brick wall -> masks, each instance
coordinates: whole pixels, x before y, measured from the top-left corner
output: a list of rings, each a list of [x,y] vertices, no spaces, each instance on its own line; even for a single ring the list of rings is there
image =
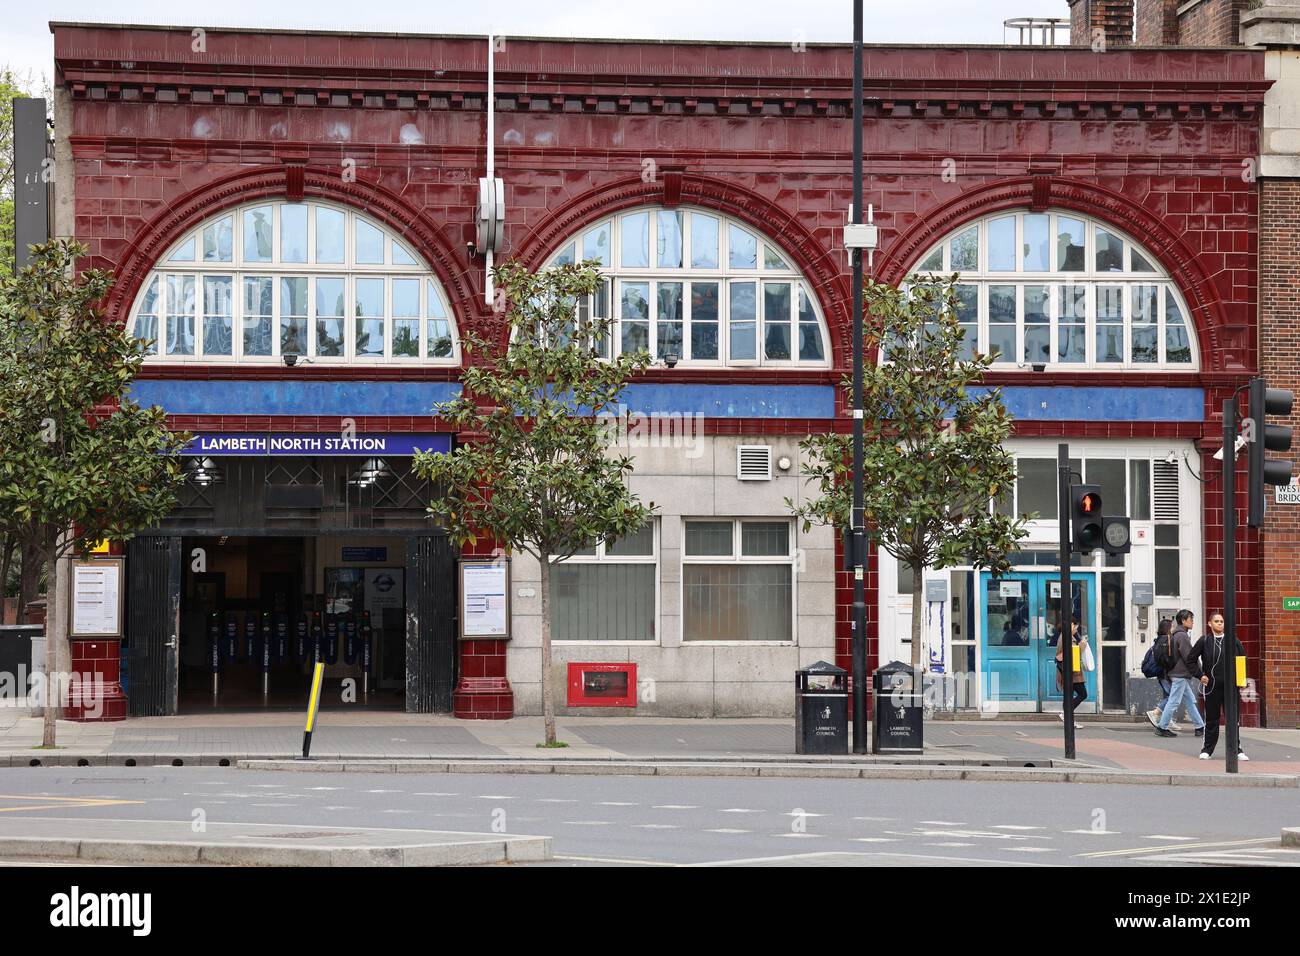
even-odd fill
[[[1069,0],[1071,17],[1071,44],[1089,46],[1093,44],[1094,31],[1102,29],[1107,45],[1127,45],[1133,43],[1134,25],[1134,0]]]
[[[1300,307],[1300,180],[1264,179],[1261,190],[1260,241],[1260,369],[1271,385],[1300,392],[1300,325],[1294,318]],[[1282,611],[1282,598],[1300,596],[1300,507],[1269,503],[1263,532],[1264,566],[1262,593],[1264,630],[1267,637],[1262,660],[1262,691],[1265,722],[1271,727],[1300,727],[1300,612]],[[1292,426],[1300,426],[1300,415],[1293,415]]]
[[[1178,25],[1177,10],[1183,0],[1136,0],[1135,15],[1135,26],[1136,44],[1140,46],[1151,46],[1174,45],[1178,44]]]
[[[1202,0],[1178,17],[1176,43],[1183,46],[1213,46],[1234,45],[1239,42],[1239,22],[1241,12],[1250,4],[1250,0]]]

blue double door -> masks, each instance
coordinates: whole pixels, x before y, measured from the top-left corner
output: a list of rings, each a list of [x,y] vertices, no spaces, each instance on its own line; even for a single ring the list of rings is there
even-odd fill
[[[1058,572],[1013,572],[997,580],[986,572],[981,574],[982,666],[986,701],[995,701],[1013,711],[1059,710],[1063,697],[1057,686],[1055,657],[1060,598],[1060,578]],[[1075,573],[1071,581],[1071,605],[1096,656],[1098,652],[1092,628],[1095,575]],[[1084,672],[1088,690],[1087,712],[1096,708],[1096,672]],[[1065,634],[1071,633],[1067,622]]]

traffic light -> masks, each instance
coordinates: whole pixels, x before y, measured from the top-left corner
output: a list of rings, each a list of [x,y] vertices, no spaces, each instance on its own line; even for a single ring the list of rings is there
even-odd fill
[[[1248,525],[1259,528],[1263,522],[1265,506],[1265,485],[1285,485],[1290,483],[1292,468],[1291,460],[1265,458],[1265,451],[1288,451],[1292,444],[1292,429],[1290,425],[1268,424],[1264,419],[1269,415],[1290,416],[1293,405],[1293,394],[1290,390],[1267,388],[1265,379],[1257,377],[1251,380],[1249,387],[1249,417],[1247,423],[1249,434]]]
[[[1071,551],[1087,554],[1103,545],[1103,525],[1102,502],[1099,486],[1084,484],[1070,485],[1071,519]]]

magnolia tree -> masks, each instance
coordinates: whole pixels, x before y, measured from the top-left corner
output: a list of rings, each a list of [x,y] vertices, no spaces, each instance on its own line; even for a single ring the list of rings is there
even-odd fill
[[[414,471],[445,489],[429,508],[462,547],[484,535],[510,552],[523,551],[539,560],[541,579],[542,695],[546,746],[556,746],[551,643],[551,567],[597,541],[617,539],[639,529],[652,518],[653,505],[642,505],[626,486],[633,462],[610,452],[610,430],[600,416],[614,413],[628,376],[648,366],[649,356],[643,351],[604,359],[611,321],[590,316],[580,305],[596,292],[600,281],[595,262],[568,264],[534,273],[511,261],[493,271],[505,322],[504,334],[490,339],[467,333],[462,346],[472,359],[464,371],[462,396],[437,406],[434,412],[471,439],[447,453],[417,454]]]
[[[920,671],[924,570],[966,565],[1000,574],[1009,569],[1008,554],[1027,533],[1025,521],[999,513],[994,501],[1011,492],[1016,475],[1015,457],[1004,447],[1013,423],[996,389],[974,391],[993,361],[992,356],[973,354],[964,345],[954,278],[926,277],[904,291],[885,284],[867,283],[864,348],[878,350],[882,361],[863,370],[864,448],[864,522],[880,546],[912,572],[911,666]],[[828,432],[804,438],[802,474],[819,488],[819,497],[792,510],[807,530],[814,522],[848,528],[852,503],[852,436]]]
[[[72,240],[59,239],[33,247],[33,262],[13,276],[0,277],[0,485],[0,521],[24,542],[24,558],[48,567],[51,599],[47,617],[47,689],[44,746],[55,746],[55,725],[66,658],[64,645],[70,605],[67,584],[54,570],[59,558],[88,551],[98,540],[124,541],[139,529],[157,524],[172,508],[182,475],[179,453],[191,436],[168,431],[162,408],[141,408],[123,396],[143,361],[147,344],[102,318],[97,308],[112,284],[111,274],[96,269],[75,274],[75,262],[87,249]]]

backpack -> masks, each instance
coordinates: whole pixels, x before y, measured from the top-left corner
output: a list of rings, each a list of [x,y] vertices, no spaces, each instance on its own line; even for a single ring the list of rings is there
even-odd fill
[[[1174,655],[1174,638],[1172,632],[1170,635],[1157,637],[1152,649],[1154,663],[1162,673],[1167,673],[1173,669],[1176,663]]]
[[[1144,676],[1148,678],[1158,678],[1162,676],[1164,672],[1156,662],[1155,655],[1155,646],[1153,645],[1146,653],[1142,661],[1141,667],[1141,671]]]

